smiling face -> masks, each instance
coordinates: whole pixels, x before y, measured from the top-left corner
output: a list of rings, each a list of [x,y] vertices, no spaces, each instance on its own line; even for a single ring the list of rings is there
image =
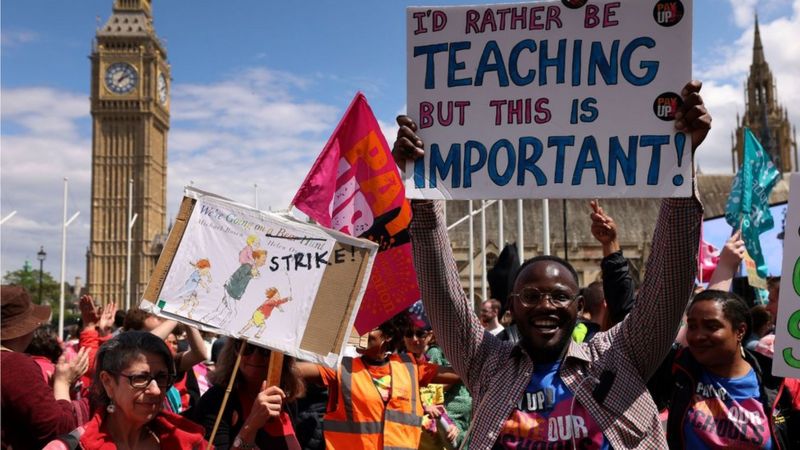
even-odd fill
[[[706,368],[714,369],[728,366],[734,362],[739,352],[739,346],[744,336],[747,326],[743,323],[734,329],[731,321],[725,316],[721,305],[717,301],[711,300],[696,301],[690,308],[687,314],[687,327],[686,336],[688,345],[693,357]],[[722,372],[720,369],[714,372]]]
[[[565,305],[555,305],[547,297],[532,305],[524,305],[519,295],[511,295],[512,314],[520,332],[522,344],[534,362],[552,362],[558,359],[567,345],[584,301],[579,297]],[[579,290],[575,278],[567,267],[557,261],[541,260],[525,266],[515,281],[512,294],[518,294],[526,290],[534,290],[540,293],[549,294],[553,297],[561,296],[576,297]]]
[[[116,407],[114,415],[135,426],[140,426],[152,420],[160,410],[168,387],[159,387],[155,381],[150,382],[145,388],[134,388],[126,376],[141,375],[162,376],[169,373],[163,357],[155,353],[145,352],[134,357],[128,365],[117,374],[113,374],[106,371],[101,372],[101,380],[106,393]]]

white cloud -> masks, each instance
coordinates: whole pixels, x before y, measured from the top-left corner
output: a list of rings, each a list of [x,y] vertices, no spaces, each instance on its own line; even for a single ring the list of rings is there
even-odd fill
[[[2,226],[2,272],[19,269],[25,259],[35,262],[35,254],[42,245],[48,254],[44,269],[58,275],[60,270],[61,228],[63,209],[63,177],[69,177],[68,215],[80,210],[82,215],[70,226],[68,233],[68,281],[72,282],[75,275],[84,276],[85,253],[89,234],[89,201],[91,141],[89,137],[89,105],[86,96],[47,88],[2,89],[2,109],[3,133],[0,139],[2,150],[0,157],[3,215],[15,209],[19,213]]]
[[[3,30],[0,34],[0,44],[3,47],[14,47],[35,41],[39,38],[38,34],[34,32],[25,30]]]
[[[302,101],[295,98],[312,82],[294,75],[258,68],[241,72],[237,77],[205,85],[174,85],[172,104],[172,122],[168,145],[168,221],[176,213],[183,186],[193,181],[195,186],[252,204],[255,183],[259,185],[260,206],[285,209],[339,119],[343,108],[314,101]],[[87,95],[46,88],[33,87],[2,90],[2,214],[17,210],[18,214],[2,226],[2,271],[19,269],[25,259],[33,261],[41,244],[49,254],[44,269],[58,275],[61,232],[63,176],[70,178],[69,215],[80,209],[81,215],[68,231],[68,282],[75,276],[85,277],[85,257],[90,235],[91,127]]]

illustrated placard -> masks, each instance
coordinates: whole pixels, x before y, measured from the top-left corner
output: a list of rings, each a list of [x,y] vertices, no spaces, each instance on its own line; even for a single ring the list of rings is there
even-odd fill
[[[778,310],[776,323],[773,364],[773,374],[782,377],[800,378],[800,173],[792,173],[790,177],[790,191],[784,231],[784,246]]]
[[[377,247],[374,243],[310,224],[300,222],[290,217],[260,211],[201,191],[191,190],[184,199],[180,212],[144,297],[141,308],[191,325],[281,351],[289,355],[332,366],[337,363],[348,338],[369,277]]]
[[[426,157],[407,164],[404,175],[408,197],[436,199],[583,198],[612,197],[687,197],[691,195],[692,154],[689,136],[674,129],[675,115],[682,103],[681,90],[691,77],[692,0],[586,2],[582,0],[452,7],[413,7],[407,9],[407,107],[426,146]]]

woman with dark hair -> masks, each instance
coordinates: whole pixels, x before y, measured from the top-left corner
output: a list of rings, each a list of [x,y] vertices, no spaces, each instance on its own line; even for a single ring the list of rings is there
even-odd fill
[[[103,344],[97,352],[95,378],[92,386],[93,406],[96,414],[86,425],[61,438],[61,442],[74,449],[78,445],[84,449],[189,449],[206,448],[202,427],[176,414],[162,410],[166,391],[172,385],[175,375],[175,368],[172,355],[163,340],[146,331],[130,331],[122,333]],[[65,448],[54,441],[46,449]]]
[[[309,363],[299,363],[300,372],[305,381],[324,385],[328,388],[329,399],[323,424],[325,442],[328,450],[399,448],[419,448],[423,410],[418,389],[432,382],[450,384],[458,381],[458,377],[448,368],[444,368],[418,360],[412,354],[395,352],[402,344],[407,319],[403,313],[368,332],[366,347],[356,349],[361,356],[357,358],[344,357],[337,370]]]
[[[771,361],[744,348],[743,341],[747,335],[751,321],[750,312],[745,302],[734,293],[716,290],[707,290],[697,294],[690,303],[687,313],[686,348],[676,348],[668,357],[656,377],[654,396],[669,399],[669,416],[667,428],[667,438],[670,448],[712,449],[733,448],[745,449],[800,448],[798,427],[800,418],[782,388],[782,380],[771,376]]]
[[[270,350],[231,338],[227,338],[210,379],[213,385],[200,399],[197,405],[185,414],[205,429],[207,439],[211,434],[235,365],[235,361],[242,344],[246,346],[243,350],[239,369],[213,441],[215,448],[219,450],[234,449],[300,449],[286,406],[305,392],[305,387],[296,371],[294,358],[284,356],[280,386],[266,386],[267,369],[270,358]]]
[[[33,332],[33,337],[25,352],[30,355],[41,369],[44,380],[49,384],[55,372],[55,366],[61,356],[64,352],[59,342],[56,328],[50,324],[43,324]]]

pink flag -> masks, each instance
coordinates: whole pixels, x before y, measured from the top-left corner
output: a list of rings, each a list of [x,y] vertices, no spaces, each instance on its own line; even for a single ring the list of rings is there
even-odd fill
[[[411,218],[411,207],[405,196],[404,186],[386,141],[364,95],[359,91],[293,199],[292,204],[322,225],[355,236],[372,240],[380,245],[366,292],[355,322],[355,327],[360,334],[365,334],[420,298],[412,257],[408,228]]]
[[[701,238],[698,259],[699,266],[698,275],[701,283],[708,282],[717,266],[719,259],[719,250],[712,245]]]

